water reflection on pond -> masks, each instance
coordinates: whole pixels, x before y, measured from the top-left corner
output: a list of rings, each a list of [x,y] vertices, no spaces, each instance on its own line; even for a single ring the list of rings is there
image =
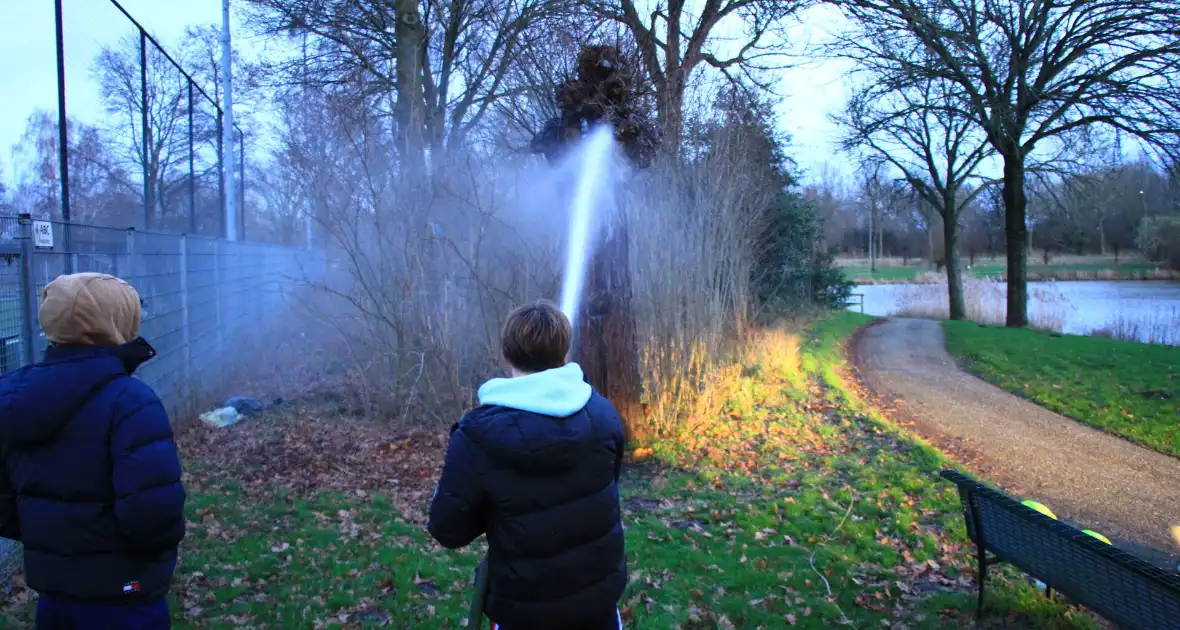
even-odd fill
[[[1029,282],[1029,316],[1034,325],[1041,323],[1069,334],[1088,334],[1096,330],[1105,330],[1146,341],[1180,344],[1180,283],[1159,281],[1070,281],[1070,282]],[[865,313],[877,316],[901,315],[907,311],[915,314],[946,316],[946,284],[936,285],[858,285],[853,292],[863,294]],[[969,308],[973,319],[993,320],[984,323],[1003,323],[1006,283],[972,281],[967,286]],[[849,307],[857,311],[860,305]]]

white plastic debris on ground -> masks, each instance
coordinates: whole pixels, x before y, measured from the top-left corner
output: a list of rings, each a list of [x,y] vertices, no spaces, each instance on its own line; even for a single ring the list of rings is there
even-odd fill
[[[234,407],[228,406],[204,413],[200,415],[200,420],[205,423],[216,428],[222,428],[230,426],[237,423],[242,419],[242,415]]]

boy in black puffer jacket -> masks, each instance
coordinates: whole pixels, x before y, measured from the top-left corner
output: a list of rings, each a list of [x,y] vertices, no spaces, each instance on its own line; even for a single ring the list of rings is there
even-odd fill
[[[185,497],[179,461],[168,416],[152,388],[130,375],[156,352],[137,334],[142,310],[137,292],[126,282],[106,274],[82,273],[59,277],[44,288],[39,314],[41,326],[51,343],[44,361],[0,378],[0,536],[23,540],[26,583],[39,593],[36,620],[37,630],[165,630],[170,624],[166,598],[177,559],[177,548],[185,533],[184,509]]]
[[[461,548],[486,532],[489,545],[487,615],[504,630],[613,630],[622,626],[616,605],[628,581],[618,484],[624,446],[622,424],[612,404],[586,384],[579,365],[565,362],[572,336],[570,321],[551,303],[541,302],[516,308],[509,316],[502,334],[502,351],[513,378],[492,379],[479,389],[480,405],[453,427],[442,475],[431,506],[428,531],[445,548]]]

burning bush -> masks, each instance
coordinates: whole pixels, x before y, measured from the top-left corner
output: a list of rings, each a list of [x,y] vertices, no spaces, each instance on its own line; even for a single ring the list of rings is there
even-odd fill
[[[659,136],[656,128],[639,106],[636,90],[641,80],[616,46],[585,46],[578,54],[576,76],[556,87],[555,101],[562,114],[547,121],[541,131],[533,138],[531,146],[533,152],[543,154],[551,161],[558,159],[568,147],[573,145],[588,127],[600,122],[609,124],[615,129],[615,138],[631,161],[640,168],[649,167],[659,146]]]

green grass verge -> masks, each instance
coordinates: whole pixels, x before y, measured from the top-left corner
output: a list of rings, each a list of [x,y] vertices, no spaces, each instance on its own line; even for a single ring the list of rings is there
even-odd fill
[[[951,354],[964,359],[967,368],[986,380],[1054,411],[1164,453],[1180,457],[1180,348],[1074,335],[1058,335],[1030,330],[980,326],[970,322],[946,322],[947,346]]]
[[[840,409],[843,416],[856,419],[862,433],[909,446],[913,453],[906,463],[913,468],[918,487],[929,493],[942,493],[938,516],[944,546],[949,544],[961,552],[948,562],[962,571],[974,570],[974,565],[967,553],[974,554],[974,548],[967,538],[956,490],[950,490],[935,476],[942,469],[959,467],[926,442],[895,425],[866,402],[867,398],[859,393],[857,384],[846,377],[845,345],[855,331],[871,322],[874,318],[846,311],[817,322],[813,328],[803,366],[806,372],[813,375],[829,389],[825,398]],[[929,627],[1018,628],[1100,628],[1093,617],[1045,598],[1020,571],[1002,565],[997,572],[989,575],[984,622],[977,622],[974,617],[975,593],[946,593],[934,596],[924,606],[928,610],[935,604],[943,606],[941,619]]]
[[[972,563],[955,489],[935,476],[946,464],[938,453],[884,422],[862,403],[842,377],[843,341],[869,318],[845,312],[816,322],[805,339],[775,330],[750,349],[720,415],[701,419],[680,441],[652,443],[639,450],[624,479],[624,508],[631,583],[621,603],[629,628],[821,628],[844,622],[855,628],[910,627],[1092,628],[1092,619],[1041,597],[1025,578],[1001,568],[989,589],[989,623],[973,627]],[[176,628],[290,627],[331,628],[460,628],[467,610],[471,575],[482,550],[444,551],[431,544],[420,523],[436,463],[406,473],[400,454],[373,465],[369,484],[356,466],[397,446],[377,444],[362,456],[326,455],[343,446],[365,447],[367,438],[322,439],[342,419],[322,419],[309,429],[283,418],[273,420],[274,445],[252,433],[237,465],[190,459],[189,529],[171,603]],[[28,594],[1,618],[3,627],[24,627],[32,618]],[[211,457],[224,453],[240,424],[205,446]],[[304,492],[287,488],[291,479],[320,479],[320,488]],[[388,479],[395,474],[404,480],[423,477],[425,485],[398,491]]]
[[[899,282],[910,282],[916,279],[918,274],[924,269],[915,266],[881,267],[874,271],[862,266],[845,266],[841,268],[847,280],[854,282],[865,282],[871,280],[878,283]]]
[[[1051,277],[1058,273],[1064,275],[1081,272],[1081,276],[1091,272],[1097,280],[1104,279],[1104,274],[1111,274],[1115,279],[1143,277],[1156,269],[1156,265],[1146,262],[1138,262],[1114,264],[1108,263],[1042,264],[1030,262],[1028,266],[1028,273],[1035,277],[1040,276]],[[1007,275],[1007,267],[1005,263],[998,264],[983,264],[975,266],[971,269],[971,273],[977,278],[1000,278]]]
[[[1131,279],[1148,277],[1157,270],[1157,266],[1146,262],[1121,263],[1116,265],[1108,262],[1100,263],[1052,264],[1047,265],[1030,262],[1027,269],[1030,277],[1040,279],[1061,279],[1066,280],[1081,279],[1104,280]],[[854,282],[897,283],[913,282],[927,268],[916,266],[883,266],[874,271],[865,266],[841,266],[847,279]],[[1006,263],[975,264],[969,272],[973,277],[980,278],[1000,279],[1007,275]]]

